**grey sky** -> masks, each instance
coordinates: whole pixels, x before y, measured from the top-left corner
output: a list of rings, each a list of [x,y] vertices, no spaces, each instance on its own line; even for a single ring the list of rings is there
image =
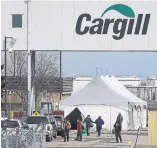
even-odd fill
[[[107,74],[120,75],[141,75],[145,77],[151,75],[157,75],[157,53],[150,53],[128,52],[130,53],[124,52],[118,52],[120,53],[112,52],[64,52],[62,57],[63,69],[64,73],[66,76],[70,76],[74,74],[77,76],[82,75],[95,75],[96,71],[96,67],[98,64],[99,70],[99,75],[101,72],[101,68],[103,68],[104,75],[107,71]]]

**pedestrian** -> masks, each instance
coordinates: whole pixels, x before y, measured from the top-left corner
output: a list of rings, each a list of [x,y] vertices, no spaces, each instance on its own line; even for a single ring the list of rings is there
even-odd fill
[[[98,134],[99,138],[100,137],[102,128],[102,124],[103,126],[104,124],[103,118],[102,120],[100,115],[97,120],[96,118],[96,121],[95,121]]]
[[[115,121],[117,122],[114,124],[115,131],[116,141],[118,143],[120,139],[120,142],[122,142],[121,131],[121,123],[119,121]]]
[[[82,127],[82,122],[80,118],[78,118],[77,123],[77,138],[74,140],[81,141],[82,141],[82,129],[83,125]]]
[[[93,123],[96,123],[94,122],[93,122],[89,114],[85,119],[83,123],[83,124],[86,123],[87,135],[88,136],[90,136],[90,128],[93,127]]]
[[[64,120],[62,123],[62,128],[63,132],[64,142],[67,142],[65,141],[69,142],[69,132],[71,128],[71,125],[69,121],[65,119]]]
[[[119,115],[117,117],[116,122],[120,123],[122,129],[123,116],[122,116],[120,112]]]

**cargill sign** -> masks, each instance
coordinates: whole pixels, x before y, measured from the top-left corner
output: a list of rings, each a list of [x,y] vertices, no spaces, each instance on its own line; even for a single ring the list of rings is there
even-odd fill
[[[140,1],[133,0],[125,1],[110,1],[112,0],[88,1],[90,0],[82,1],[75,0],[69,1],[56,1],[50,0],[52,1],[31,1],[29,10],[30,14],[29,21],[29,32],[28,36],[29,48],[31,50],[52,50],[59,51],[59,50],[66,51],[140,51],[138,52],[144,51],[157,52],[157,45],[156,41],[157,37],[157,1],[152,0]],[[26,11],[26,4],[20,1],[16,1],[16,3],[2,1],[2,34],[1,39],[4,40],[4,36],[12,36],[17,39],[16,43],[13,48],[16,50],[26,50],[27,44],[26,40],[27,38],[27,21],[23,21],[22,28],[15,29],[11,28],[12,22],[10,18],[10,14],[23,14],[23,20],[25,20],[27,15]]]
[[[147,33],[148,28],[150,19],[150,14],[139,14],[136,16],[133,9],[130,7],[126,5],[122,4],[116,4],[109,6],[101,15],[101,17],[95,18],[92,21],[92,17],[90,14],[86,13],[81,14],[78,18],[76,25],[76,33],[79,35],[84,35],[88,33],[91,35],[107,35],[109,30],[110,24],[112,24],[113,36],[112,34],[113,39],[118,40],[122,39],[125,35],[146,35]],[[106,13],[112,10],[116,11],[119,13],[126,17],[127,18],[120,18],[116,19],[112,18],[108,18]],[[84,25],[84,28],[82,24],[86,22],[90,22],[92,24],[90,25]]]

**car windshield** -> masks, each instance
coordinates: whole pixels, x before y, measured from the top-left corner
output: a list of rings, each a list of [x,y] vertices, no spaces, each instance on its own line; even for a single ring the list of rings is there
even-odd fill
[[[27,120],[27,124],[38,124],[43,123],[48,124],[48,119],[45,117],[39,117],[35,116],[37,117],[28,117]]]
[[[18,121],[4,120],[2,121],[1,122],[1,127],[4,128],[14,128],[19,127],[19,125]]]
[[[58,122],[62,121],[62,117],[58,116],[55,116],[56,121]]]

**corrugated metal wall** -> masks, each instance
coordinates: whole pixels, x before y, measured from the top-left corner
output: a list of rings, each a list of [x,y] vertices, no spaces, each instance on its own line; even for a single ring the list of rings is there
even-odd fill
[[[154,111],[149,111],[148,114],[148,144],[153,145],[157,145],[157,110],[152,110]]]

